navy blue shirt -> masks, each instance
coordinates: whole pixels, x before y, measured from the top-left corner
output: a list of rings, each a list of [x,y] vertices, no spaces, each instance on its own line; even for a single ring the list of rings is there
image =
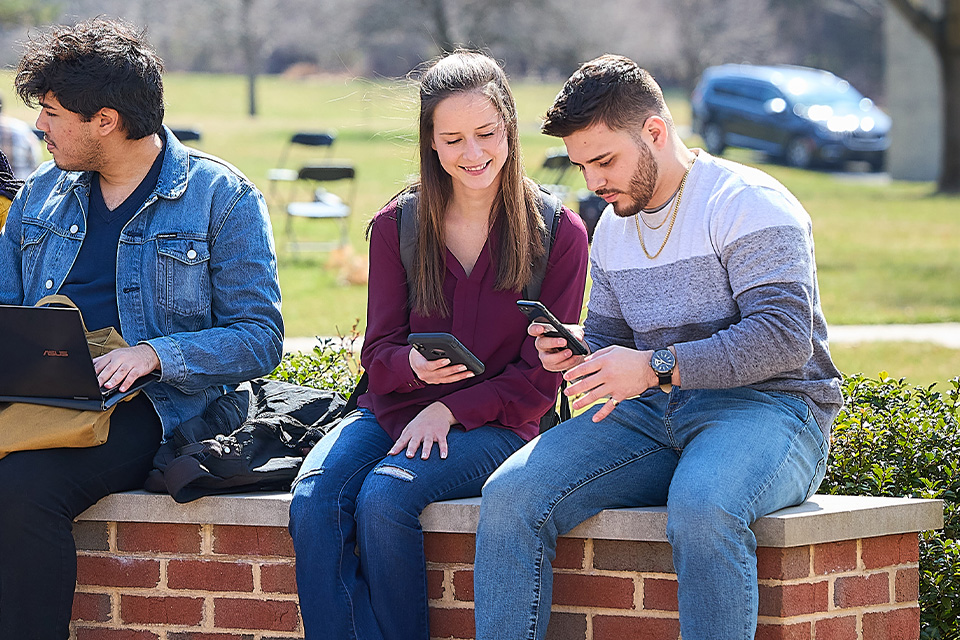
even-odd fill
[[[116,289],[117,273],[117,253],[122,229],[135,215],[156,187],[164,155],[162,150],[145,177],[131,195],[112,211],[105,204],[101,190],[99,173],[92,174],[86,233],[77,257],[59,293],[68,296],[81,310],[87,330],[94,330],[110,326],[120,331],[120,323]]]

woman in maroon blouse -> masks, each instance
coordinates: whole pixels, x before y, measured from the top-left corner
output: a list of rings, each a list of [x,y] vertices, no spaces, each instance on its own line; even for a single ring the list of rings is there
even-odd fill
[[[418,215],[417,250],[411,275],[406,273],[400,255],[396,199],[376,215],[370,226],[370,267],[367,324],[361,361],[369,376],[369,391],[359,399],[359,409],[328,434],[308,456],[293,491],[290,527],[297,553],[297,581],[306,638],[428,640],[429,634],[427,590],[420,513],[432,501],[477,496],[485,480],[503,460],[538,433],[539,420],[554,403],[561,377],[543,369],[516,303],[544,253],[539,191],[523,172],[515,104],[504,73],[493,59],[481,54],[457,51],[428,67],[420,81],[420,171],[416,207],[404,207],[404,215]],[[539,298],[563,323],[579,321],[586,275],[587,237],[580,219],[564,207],[550,252]],[[429,361],[406,343],[409,333],[450,332],[486,365],[477,376],[445,359]]]

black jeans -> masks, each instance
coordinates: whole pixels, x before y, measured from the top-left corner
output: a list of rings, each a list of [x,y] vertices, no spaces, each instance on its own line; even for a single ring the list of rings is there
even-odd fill
[[[68,637],[76,579],[76,550],[72,533],[73,519],[104,496],[114,492],[140,488],[152,465],[153,457],[161,442],[162,430],[158,416],[146,396],[141,394],[120,404],[112,414],[108,441],[98,447],[15,452],[0,460],[0,638],[14,640],[64,640]]]

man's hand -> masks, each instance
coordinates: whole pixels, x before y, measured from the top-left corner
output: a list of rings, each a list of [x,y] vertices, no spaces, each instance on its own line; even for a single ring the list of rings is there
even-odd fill
[[[586,357],[582,363],[566,372],[563,377],[569,381],[575,381],[565,389],[566,396],[577,397],[572,404],[573,410],[579,410],[607,397],[606,403],[593,417],[593,422],[599,422],[610,414],[622,400],[641,394],[651,387],[658,384],[658,378],[650,366],[651,351],[640,351],[620,346],[608,346]]]
[[[425,460],[431,456],[433,444],[437,443],[441,459],[446,459],[448,451],[446,437],[452,425],[456,423],[456,419],[447,407],[440,402],[434,402],[421,411],[403,430],[388,455],[397,455],[406,448],[406,458],[413,458],[416,454],[417,449],[421,447],[421,458]]]
[[[544,336],[543,334],[555,330],[551,326],[539,323],[531,323],[528,327],[528,334],[537,338],[535,343],[542,365],[547,371],[562,372],[578,365],[584,361],[584,356],[575,356],[572,351],[568,348],[566,339],[562,338]],[[564,325],[577,337],[583,342],[584,331],[580,325]]]
[[[420,380],[428,384],[442,384],[456,382],[469,378],[474,377],[474,373],[467,370],[467,366],[460,364],[452,364],[448,358],[442,358],[435,360],[427,360],[419,351],[411,347],[409,354],[409,361],[411,368]]]
[[[132,386],[137,379],[159,368],[160,362],[155,351],[147,344],[140,344],[136,346],[116,349],[93,360],[100,387],[110,389],[119,386],[121,392],[125,392]]]

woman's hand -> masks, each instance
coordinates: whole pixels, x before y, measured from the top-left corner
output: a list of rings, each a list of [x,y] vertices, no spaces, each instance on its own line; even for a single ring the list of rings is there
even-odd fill
[[[466,366],[461,364],[452,364],[448,358],[443,358],[436,360],[428,360],[418,351],[411,347],[409,354],[409,362],[412,370],[421,381],[428,384],[442,384],[456,382],[475,376],[472,372],[468,371]]]
[[[441,459],[446,459],[448,451],[446,437],[452,425],[456,423],[456,419],[450,411],[443,403],[438,401],[429,405],[407,424],[394,445],[387,455],[395,455],[406,449],[406,458],[413,458],[416,454],[417,449],[421,447],[421,458],[425,460],[431,456],[433,444],[437,443]]]

